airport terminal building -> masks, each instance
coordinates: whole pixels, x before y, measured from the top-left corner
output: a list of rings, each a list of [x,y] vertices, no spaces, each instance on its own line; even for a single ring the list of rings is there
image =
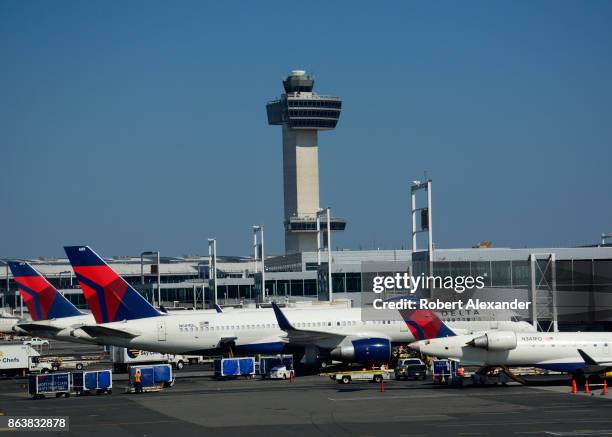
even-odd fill
[[[612,327],[612,246],[602,246],[567,248],[492,248],[438,249],[433,252],[433,275],[456,277],[461,276],[482,276],[486,282],[481,297],[512,296],[527,301],[535,299],[538,303],[538,322],[548,322],[556,316],[560,325],[594,326],[601,324]],[[247,258],[218,258],[216,284],[217,302],[221,305],[244,306],[268,303],[273,300],[282,301],[327,301],[327,264],[325,255],[319,262],[316,251],[268,257],[265,261],[265,296],[261,296],[261,262]],[[151,302],[158,303],[158,276],[160,303],[166,307],[196,308],[209,307],[214,303],[215,281],[209,277],[209,257],[162,257],[159,266],[145,262],[139,257],[114,257],[106,260],[112,267]],[[332,299],[349,299],[355,307],[361,304],[361,291],[371,291],[372,271],[404,271],[416,275],[428,271],[427,252],[413,252],[406,250],[377,250],[355,251],[332,251]],[[86,303],[67,259],[35,259],[28,261],[79,308],[86,308]],[[10,274],[7,288],[7,270],[1,269],[0,280],[3,304],[17,312],[22,311],[15,284]],[[531,320],[533,315],[527,312],[523,318]]]

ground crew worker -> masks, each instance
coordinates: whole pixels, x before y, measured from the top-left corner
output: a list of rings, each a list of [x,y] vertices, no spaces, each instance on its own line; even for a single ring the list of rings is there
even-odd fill
[[[457,371],[457,374],[459,378],[463,378],[464,377],[465,369],[463,367],[459,367]]]
[[[138,368],[134,377],[134,383],[135,393],[141,393],[143,392],[142,387],[142,381],[141,372]]]

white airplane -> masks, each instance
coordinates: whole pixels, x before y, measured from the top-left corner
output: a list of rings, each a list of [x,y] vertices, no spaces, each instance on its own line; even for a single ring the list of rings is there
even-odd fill
[[[274,312],[270,309],[238,310],[223,312],[203,312],[161,313],[151,306],[139,293],[117,274],[89,246],[67,246],[65,250],[97,323],[80,328],[99,341],[112,345],[168,353],[195,355],[214,355],[232,350],[235,354],[275,354],[283,352],[292,352],[303,355],[305,364],[312,364],[332,357],[346,361],[377,360],[381,363],[388,363],[393,343],[406,344],[414,339],[411,332],[402,321],[362,321],[360,308],[298,309],[288,309],[293,326],[317,331],[319,337],[332,338],[307,344],[293,341],[280,327]],[[524,325],[518,324],[519,328],[526,329]]]
[[[9,266],[32,319],[31,321],[20,321],[15,327],[35,336],[84,343],[96,343],[89,335],[79,329],[80,325],[96,323],[93,316],[80,311],[62,295],[38,272],[28,262],[9,261]]]
[[[460,360],[464,364],[482,366],[486,368],[495,367],[530,366],[550,370],[578,374],[600,373],[608,371],[612,368],[612,332],[532,332],[492,331],[463,335],[457,335],[430,311],[411,312],[406,310],[402,315],[418,341],[411,343],[409,347],[424,354],[441,358],[451,358]]]

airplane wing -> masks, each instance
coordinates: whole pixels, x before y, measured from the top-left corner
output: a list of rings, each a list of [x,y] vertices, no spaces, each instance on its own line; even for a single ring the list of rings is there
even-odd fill
[[[27,322],[17,324],[17,327],[26,331],[34,333],[37,332],[49,332],[56,333],[64,329],[59,327],[43,323]]]
[[[300,345],[306,345],[326,343],[331,344],[338,344],[343,341],[346,337],[345,335],[320,331],[299,329],[293,326],[286,317],[275,302],[273,302],[272,306],[280,329],[286,332],[286,341],[293,344]]]
[[[105,326],[97,325],[84,325],[79,327],[85,332],[92,337],[98,337],[105,336],[110,337],[133,338],[138,336],[141,334],[135,332],[113,328]]]
[[[608,362],[598,362],[590,356],[582,349],[576,349],[584,361],[586,365],[585,372],[588,373],[598,373],[608,371],[612,368],[612,363]]]

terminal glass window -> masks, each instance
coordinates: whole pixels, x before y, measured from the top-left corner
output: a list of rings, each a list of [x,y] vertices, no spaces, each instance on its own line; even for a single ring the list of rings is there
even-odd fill
[[[291,296],[303,296],[304,294],[304,287],[303,280],[291,280]]]
[[[307,279],[305,280],[304,281],[304,295],[307,296],[315,296],[318,294],[317,291],[317,281],[314,279]]]
[[[491,286],[491,276],[490,261],[478,261],[476,262],[471,262],[471,274],[475,277],[482,276],[484,279],[485,286]]]
[[[594,287],[596,291],[605,292],[612,292],[612,260],[594,260],[594,275],[593,279],[594,283]]]
[[[491,261],[492,275],[492,286],[507,287],[511,286],[511,265],[510,261]]]
[[[512,286],[516,288],[521,287],[529,287],[531,280],[531,270],[529,261],[512,261]]]
[[[361,292],[361,274],[359,273],[346,273],[346,291],[350,293],[357,292]]]

